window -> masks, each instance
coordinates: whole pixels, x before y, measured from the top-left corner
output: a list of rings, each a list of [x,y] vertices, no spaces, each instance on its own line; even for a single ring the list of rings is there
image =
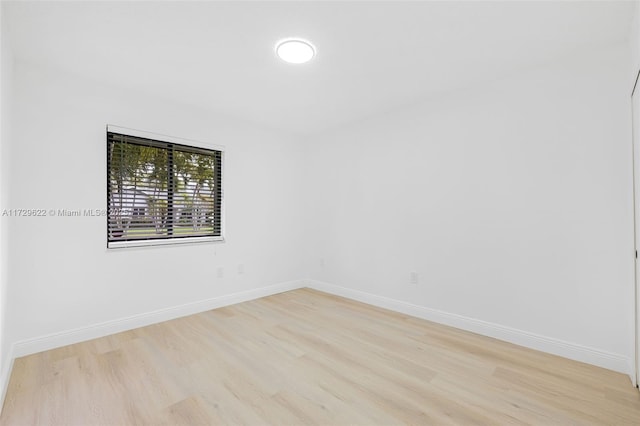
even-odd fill
[[[193,142],[126,129],[107,126],[107,244],[109,248],[223,240],[222,229],[222,164],[223,150],[219,147],[193,146]]]

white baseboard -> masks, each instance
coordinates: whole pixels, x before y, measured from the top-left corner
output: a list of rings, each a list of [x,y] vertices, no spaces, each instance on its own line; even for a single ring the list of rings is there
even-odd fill
[[[631,375],[631,360],[625,356],[521,330],[464,316],[416,305],[406,302],[314,280],[306,280],[307,287],[405,314],[476,333],[537,350]]]
[[[296,280],[263,287],[193,302],[114,320],[20,341],[13,343],[13,353],[11,359],[51,349],[97,338],[169,320],[194,314],[279,293],[300,288],[304,285],[304,281]]]
[[[15,358],[43,351],[157,323],[267,296],[304,287],[308,287],[329,293],[420,318],[466,330],[523,346],[631,375],[632,362],[628,357],[496,324],[409,303],[360,291],[313,280],[296,280],[180,305],[119,319],[16,342],[12,346],[0,372],[0,402],[4,401],[13,364]]]
[[[9,351],[6,358],[0,367],[1,368],[0,373],[0,415],[2,412],[3,408],[6,394],[8,387],[12,369],[15,357],[13,351],[15,346],[11,345]]]

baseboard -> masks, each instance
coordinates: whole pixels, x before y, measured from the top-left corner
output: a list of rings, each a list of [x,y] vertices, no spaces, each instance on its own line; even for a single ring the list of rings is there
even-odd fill
[[[5,398],[7,391],[11,374],[12,369],[15,357],[14,354],[14,347],[12,344],[9,351],[1,366],[2,370],[0,372],[0,414],[1,416],[4,405]]]
[[[313,280],[306,280],[307,287],[405,314],[505,341],[533,349],[601,367],[630,375],[631,360],[627,357],[593,348],[497,324],[417,305],[406,302],[327,283]]]
[[[1,401],[4,399],[14,359],[19,357],[153,324],[267,296],[304,287],[308,287],[361,302],[476,333],[519,345],[631,375],[632,362],[628,357],[500,325],[373,294],[314,280],[296,280],[189,303],[79,328],[20,341],[13,344],[0,373]]]
[[[109,335],[173,319],[190,315],[279,293],[300,288],[305,285],[303,281],[296,280],[211,298],[123,318],[65,331],[20,341],[14,343],[11,359],[15,358]]]

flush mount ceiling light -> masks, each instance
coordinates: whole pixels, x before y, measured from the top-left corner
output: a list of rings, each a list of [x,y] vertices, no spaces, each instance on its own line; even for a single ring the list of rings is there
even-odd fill
[[[298,64],[306,63],[315,56],[315,48],[310,42],[300,39],[288,39],[280,42],[276,45],[276,53],[281,59],[289,63]]]

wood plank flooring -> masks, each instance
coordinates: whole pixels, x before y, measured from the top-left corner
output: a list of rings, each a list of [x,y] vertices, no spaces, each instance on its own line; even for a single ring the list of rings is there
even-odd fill
[[[16,359],[0,423],[4,425],[128,425],[203,424],[290,425],[472,425],[532,424],[537,425],[640,425],[640,394],[624,375],[308,289],[301,289]]]

